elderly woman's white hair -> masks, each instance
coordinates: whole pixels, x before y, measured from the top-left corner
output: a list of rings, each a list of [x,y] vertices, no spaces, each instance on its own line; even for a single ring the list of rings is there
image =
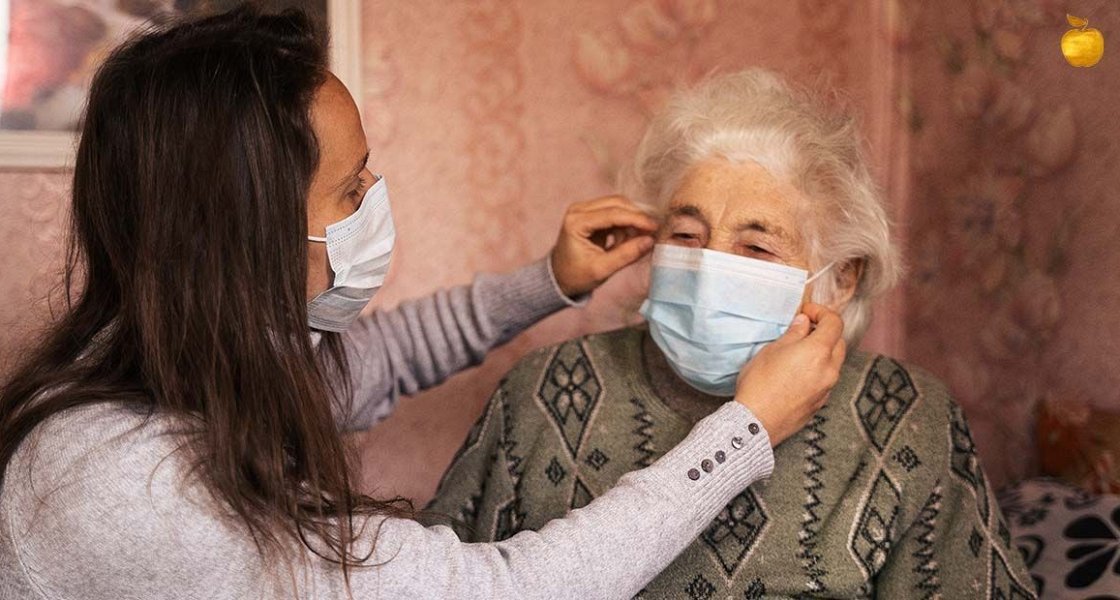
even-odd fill
[[[817,97],[789,86],[773,72],[753,69],[710,78],[696,87],[677,93],[650,125],[638,149],[632,172],[624,175],[629,184],[638,186],[636,198],[659,209],[665,207],[688,168],[709,158],[720,157],[733,162],[754,161],[778,179],[792,184],[810,204],[804,236],[808,244],[810,268],[815,271],[834,261],[837,265],[819,279],[814,288],[814,301],[828,303],[834,296],[846,266],[862,260],[862,274],[852,298],[841,314],[845,323],[845,339],[854,347],[870,324],[873,300],[894,285],[901,275],[900,259],[891,241],[888,219],[863,158],[854,118],[832,112]]]

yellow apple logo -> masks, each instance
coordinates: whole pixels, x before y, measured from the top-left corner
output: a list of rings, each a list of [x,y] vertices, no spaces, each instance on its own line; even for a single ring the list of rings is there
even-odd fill
[[[1066,32],[1061,39],[1061,50],[1068,63],[1075,67],[1092,67],[1100,61],[1104,52],[1104,37],[1098,29],[1088,27],[1088,20],[1067,14],[1067,20],[1073,29]]]

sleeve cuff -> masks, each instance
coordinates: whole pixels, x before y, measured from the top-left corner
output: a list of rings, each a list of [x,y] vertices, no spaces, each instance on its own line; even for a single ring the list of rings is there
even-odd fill
[[[774,467],[774,458],[768,433],[751,411],[738,402],[730,401],[696,424],[687,438],[659,459],[652,467],[664,489],[699,509],[695,514],[708,515],[717,513],[736,495],[753,483],[770,475]]]
[[[556,294],[560,296],[569,307],[582,307],[586,305],[590,297],[590,294],[584,294],[574,298],[567,296],[562,290],[556,278],[551,261],[550,256],[546,256],[543,260],[546,266],[549,278]]]

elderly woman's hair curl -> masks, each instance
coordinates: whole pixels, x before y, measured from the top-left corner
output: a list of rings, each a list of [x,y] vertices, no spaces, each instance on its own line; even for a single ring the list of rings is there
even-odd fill
[[[829,109],[819,98],[788,85],[774,73],[753,69],[708,79],[697,87],[677,93],[651,124],[639,146],[632,172],[626,174],[642,202],[664,208],[690,166],[711,158],[757,163],[777,178],[793,185],[809,203],[809,213],[803,232],[809,248],[810,268],[815,271],[835,261],[835,265],[814,287],[814,300],[826,303],[834,297],[841,278],[858,264],[863,268],[854,295],[843,312],[846,340],[853,345],[859,341],[870,322],[873,300],[894,285],[901,275],[900,259],[890,239],[889,222],[863,156],[854,119]]]

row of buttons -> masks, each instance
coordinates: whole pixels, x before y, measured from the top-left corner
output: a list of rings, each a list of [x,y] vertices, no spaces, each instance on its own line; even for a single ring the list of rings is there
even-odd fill
[[[701,463],[700,468],[707,473],[711,473],[714,468],[714,464],[711,459],[704,459]],[[731,439],[731,444],[732,448],[737,450],[742,448],[744,444],[743,438],[736,436]],[[694,468],[689,470],[687,474],[689,478],[694,481],[698,480],[701,475],[700,470]],[[721,464],[726,461],[726,453],[721,450],[714,454],[715,462]],[[757,435],[760,429],[757,423],[750,423],[747,430],[753,435]]]

